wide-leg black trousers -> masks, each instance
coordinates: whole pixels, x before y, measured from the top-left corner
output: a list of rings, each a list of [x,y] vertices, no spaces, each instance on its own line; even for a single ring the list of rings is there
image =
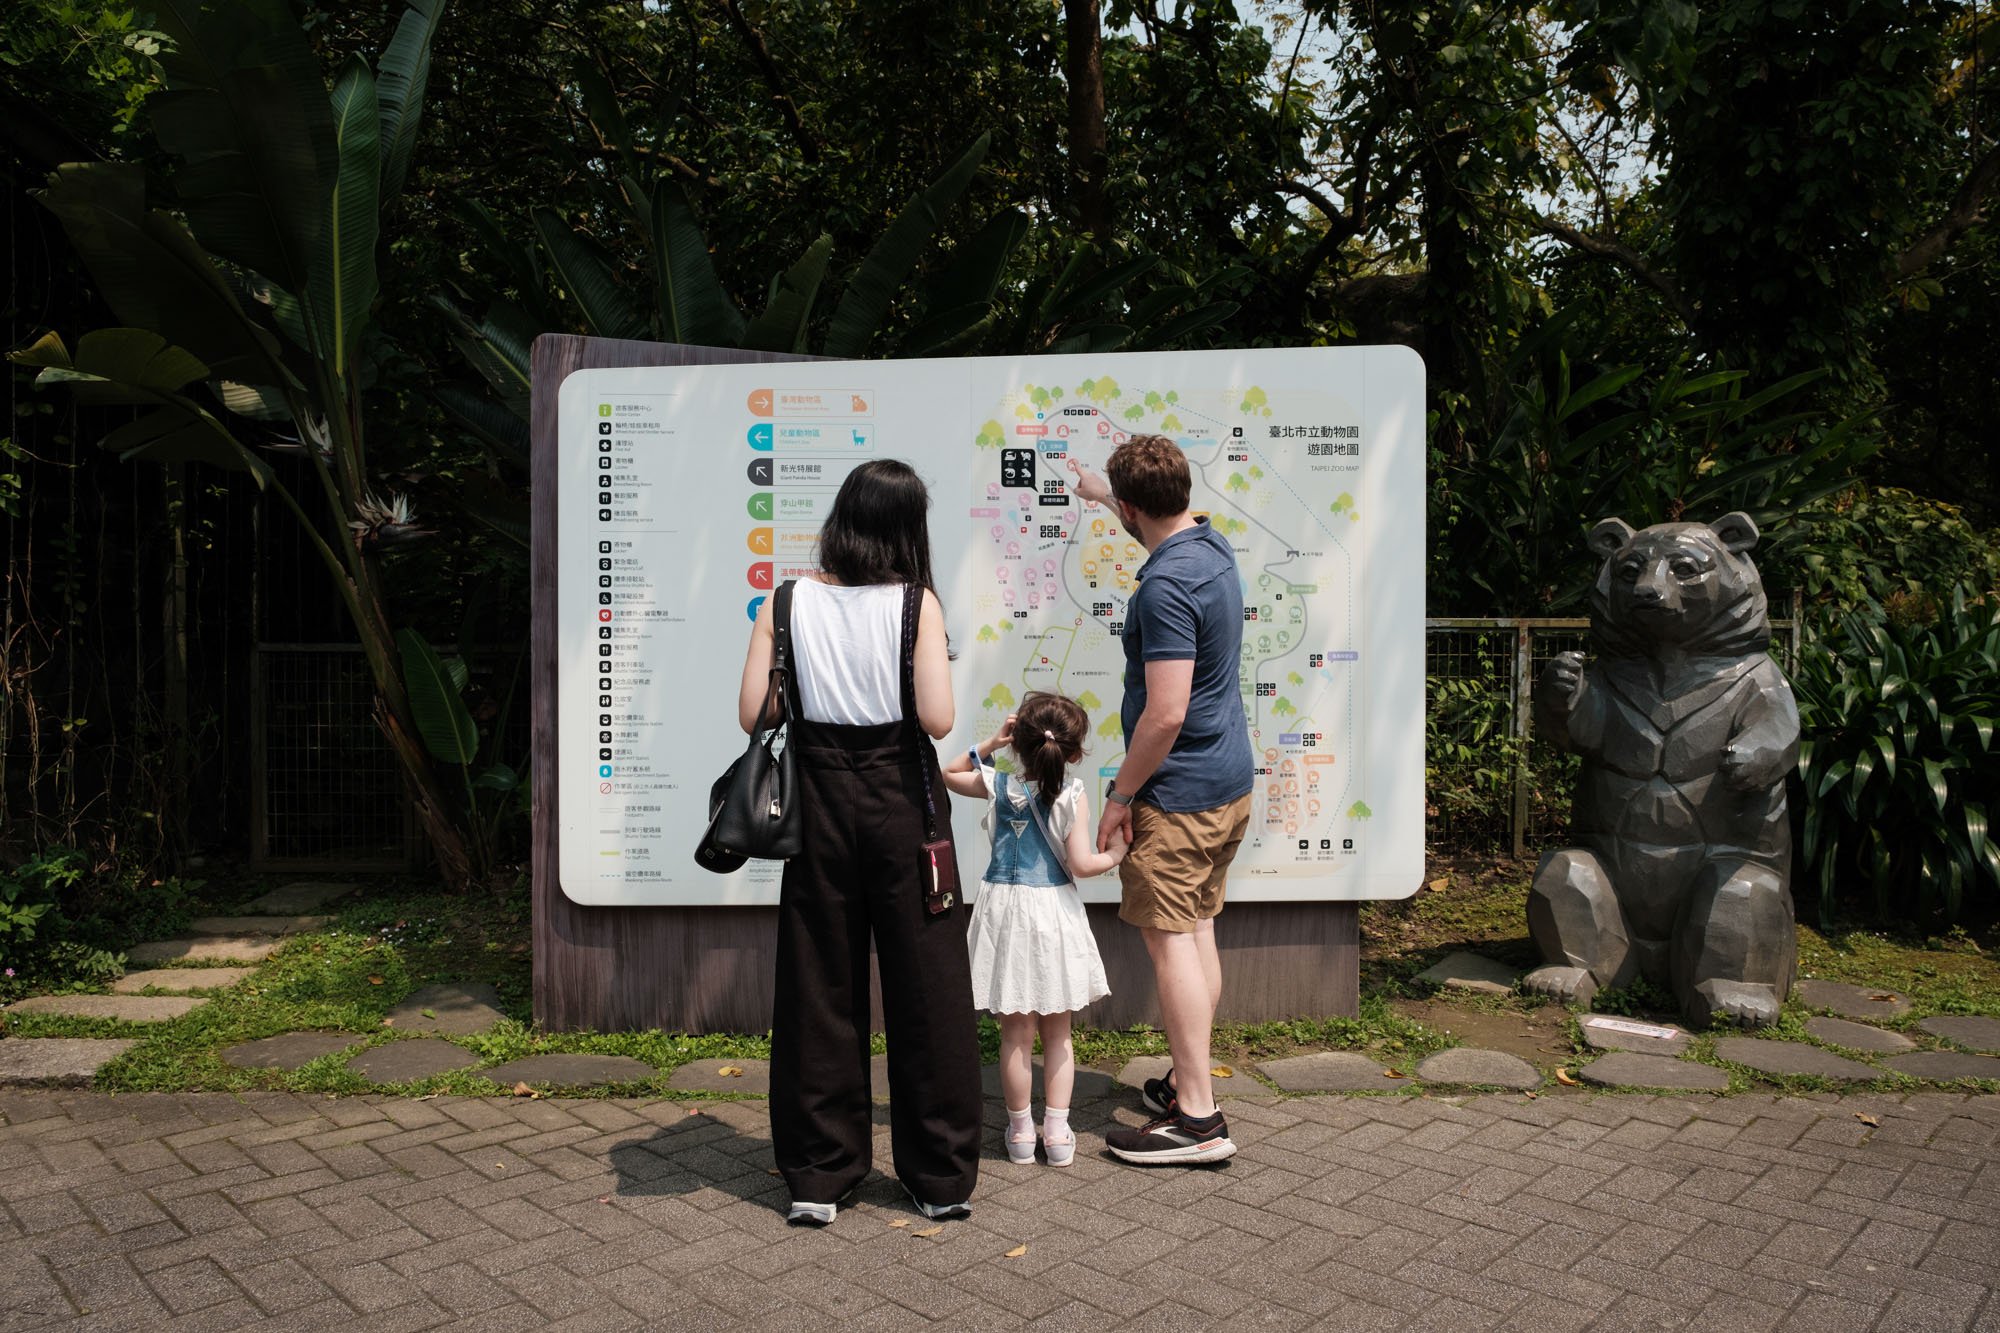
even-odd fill
[[[833,1202],[860,1181],[872,1166],[868,952],[872,933],[880,970],[887,1035],[892,1146],[896,1175],[925,1203],[967,1202],[976,1183],[983,1108],[976,1021],[972,1004],[964,904],[932,916],[923,904],[929,865],[920,863],[925,834],[923,776],[902,723],[851,726],[793,721],[787,739],[797,758],[806,831],[804,851],[785,865],[780,905],[770,1111],[776,1163],[796,1202]],[[939,832],[949,835],[947,795],[937,790]]]

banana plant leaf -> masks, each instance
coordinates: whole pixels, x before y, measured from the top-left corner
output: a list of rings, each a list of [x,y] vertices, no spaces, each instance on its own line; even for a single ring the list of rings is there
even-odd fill
[[[445,662],[421,634],[406,627],[396,633],[406,691],[416,725],[427,750],[438,760],[463,766],[471,763],[477,754],[478,729],[463,700],[461,689]]]
[[[766,309],[745,330],[741,346],[749,349],[799,354],[805,351],[810,315],[833,248],[833,237],[822,234],[807,250],[804,255],[774,281]]]
[[[671,177],[662,175],[656,182],[651,199],[650,217],[654,264],[659,284],[658,303],[662,330],[669,341],[685,344],[732,347],[743,343],[746,322],[716,275],[708,244],[683,190]]]
[[[406,0],[406,8],[379,60],[376,77],[381,153],[379,196],[384,201],[394,199],[401,192],[415,148],[430,67],[433,42],[445,0]]]

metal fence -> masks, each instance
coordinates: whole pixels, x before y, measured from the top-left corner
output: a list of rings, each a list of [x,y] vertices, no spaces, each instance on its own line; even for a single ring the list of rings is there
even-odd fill
[[[1572,784],[1579,761],[1534,742],[1532,715],[1533,686],[1550,660],[1565,651],[1589,652],[1589,620],[1581,618],[1428,618],[1426,661],[1428,698],[1426,842],[1438,849],[1509,848],[1519,857],[1559,841],[1566,834]],[[1796,663],[1800,646],[1799,604],[1794,593],[1788,617],[1772,619],[1772,653],[1789,672]]]
[[[256,868],[275,870],[407,870],[417,847],[414,820],[394,758],[374,719],[374,687],[369,667],[357,644],[259,644],[253,653],[251,674],[252,750],[251,861]]]

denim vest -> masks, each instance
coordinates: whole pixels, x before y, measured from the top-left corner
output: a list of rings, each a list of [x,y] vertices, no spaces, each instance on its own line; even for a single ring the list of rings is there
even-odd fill
[[[1041,887],[1052,887],[1070,883],[1069,877],[1043,835],[1033,812],[1025,808],[1017,808],[1009,798],[1008,774],[996,771],[991,833],[992,858],[985,877],[989,883]],[[1038,797],[1031,789],[1027,794],[1030,801],[1038,801]],[[1050,811],[1043,810],[1043,819],[1049,819]]]

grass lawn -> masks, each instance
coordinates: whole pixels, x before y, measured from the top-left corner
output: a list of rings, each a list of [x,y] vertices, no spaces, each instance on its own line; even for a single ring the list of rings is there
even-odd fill
[[[492,1064],[542,1052],[629,1055],[661,1070],[654,1079],[597,1092],[673,1096],[665,1084],[673,1069],[691,1060],[767,1057],[768,1034],[693,1036],[659,1033],[541,1033],[532,1029],[527,897],[524,888],[502,898],[452,898],[390,880],[354,894],[325,929],[292,938],[253,975],[182,1018],[155,1024],[17,1014],[0,1015],[9,1036],[131,1036],[138,1044],[100,1073],[96,1086],[113,1091],[275,1088],[332,1094],[378,1089],[344,1067],[359,1049],[404,1038],[384,1020],[390,1009],[415,988],[435,982],[486,982],[495,987],[507,1019],[487,1034],[452,1039]],[[1535,962],[1523,908],[1532,864],[1494,857],[1462,857],[1434,863],[1427,885],[1406,901],[1366,905],[1362,911],[1363,987],[1360,1017],[1223,1025],[1216,1031],[1216,1061],[1233,1072],[1226,1089],[1257,1082],[1249,1066],[1262,1060],[1323,1048],[1364,1052],[1405,1077],[1426,1054],[1462,1042],[1512,1049],[1550,1072],[1581,1057],[1576,1015],[1535,999],[1438,992],[1415,976],[1450,951],[1466,948],[1524,968]],[[1923,939],[1867,929],[1799,927],[1799,976],[1846,980],[1908,996],[1912,1014],[1890,1023],[1925,1047],[1940,1044],[1914,1024],[1936,1013],[2000,1015],[2000,933],[1991,925]],[[355,1045],[292,1072],[234,1069],[219,1054],[238,1043],[298,1030],[349,1032]],[[1164,1035],[1156,1030],[1078,1030],[1079,1061],[1111,1069],[1132,1056],[1166,1054]],[[1644,986],[1600,997],[1596,1009],[1668,1022],[1677,1018],[1663,996]],[[243,878],[205,887],[194,909],[225,914],[272,884]],[[1712,1036],[1701,1035],[1695,1057],[1730,1070],[1733,1086],[1814,1090],[1817,1081],[1755,1075],[1715,1059]],[[404,1093],[492,1093],[494,1084],[462,1070],[391,1088]],[[1804,1040],[1805,1007],[1794,997],[1775,1035]],[[987,1059],[997,1055],[998,1029],[987,1019],[981,1029]],[[1406,1080],[1385,1074],[1384,1092],[1421,1091]],[[1885,1075],[1879,1088],[1914,1089],[1915,1081]]]

